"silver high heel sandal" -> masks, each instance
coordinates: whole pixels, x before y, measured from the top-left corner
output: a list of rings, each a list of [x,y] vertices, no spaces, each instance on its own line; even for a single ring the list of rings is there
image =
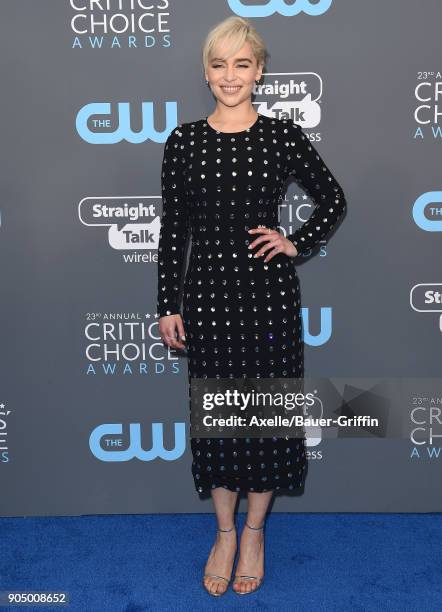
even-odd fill
[[[238,578],[238,581],[245,580],[254,580],[258,581],[257,587],[250,591],[240,592],[242,591],[237,591],[233,589],[236,594],[241,595],[245,595],[253,593],[257,591],[262,585],[265,576],[257,577],[259,576],[239,575],[235,574],[233,583],[233,585]],[[260,527],[253,527],[246,522],[248,521],[244,522],[247,527],[253,530],[259,530],[264,529],[264,524]]]
[[[210,595],[215,596],[220,596],[227,592],[227,587],[226,590],[222,593],[213,593],[208,589],[204,583],[204,578],[206,577],[210,577],[219,579],[227,582],[227,586],[229,585],[231,580],[231,575],[229,579],[222,576],[209,573],[205,573],[203,576],[203,585],[205,589]],[[217,531],[224,532],[229,532],[236,528],[234,524],[230,529],[222,529],[218,528]]]

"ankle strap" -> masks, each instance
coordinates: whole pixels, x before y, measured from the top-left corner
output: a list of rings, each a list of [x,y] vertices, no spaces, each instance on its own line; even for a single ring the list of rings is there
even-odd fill
[[[253,530],[260,530],[264,528],[264,522],[263,525],[260,527],[253,527],[250,525],[249,525],[247,521],[245,521],[245,525],[249,528]]]
[[[224,529],[218,528],[218,531],[224,532],[228,532],[232,531],[235,527],[235,525],[234,525],[229,529]]]

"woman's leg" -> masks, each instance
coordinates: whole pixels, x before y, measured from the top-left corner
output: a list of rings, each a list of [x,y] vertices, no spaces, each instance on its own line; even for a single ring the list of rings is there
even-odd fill
[[[215,574],[230,579],[231,574],[237,547],[236,538],[236,530],[235,528],[230,531],[217,531],[217,535],[216,540],[212,548],[205,567],[205,573]],[[226,489],[222,487],[218,487],[211,490],[211,493],[214,504],[217,521],[218,529],[229,530],[234,526],[234,515],[238,493]],[[206,589],[212,593],[224,593],[228,585],[226,581],[217,578],[206,576],[204,582]]]
[[[263,577],[264,573],[264,536],[263,529],[251,529],[254,528],[259,528],[264,525],[267,511],[270,502],[274,491],[270,491],[261,493],[251,492],[248,493],[248,511],[246,521],[249,526],[245,525],[241,535],[240,548],[240,556],[236,570],[236,575],[245,575]],[[240,592],[249,592],[255,590],[259,584],[258,580],[244,579],[237,578],[233,584],[233,590]]]

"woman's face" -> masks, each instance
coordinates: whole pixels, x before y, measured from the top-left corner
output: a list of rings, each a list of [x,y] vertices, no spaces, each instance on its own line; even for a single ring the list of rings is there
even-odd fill
[[[260,79],[262,74],[262,67],[258,67],[256,58],[253,54],[251,46],[248,41],[239,51],[227,58],[226,59],[227,47],[220,42],[213,52],[209,60],[206,72],[206,78],[215,97],[227,106],[235,106],[247,99],[251,97],[255,81]]]

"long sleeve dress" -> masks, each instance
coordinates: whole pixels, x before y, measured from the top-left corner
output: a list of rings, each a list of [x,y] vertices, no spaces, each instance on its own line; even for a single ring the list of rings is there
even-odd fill
[[[279,208],[287,178],[291,175],[315,205],[312,214],[294,233],[287,236],[302,255],[326,239],[346,209],[346,200],[342,189],[299,125],[288,119],[278,119],[259,114],[255,122],[249,129],[233,133],[221,132],[210,126],[206,118],[180,125],[171,132],[165,144],[161,175],[163,207],[158,250],[158,280],[157,309],[159,316],[180,314],[179,292],[185,258],[185,246],[190,233],[192,242],[189,264],[184,282],[182,313],[187,345],[189,386],[192,378],[300,378],[304,376],[304,349],[299,282],[293,258],[280,252],[267,263],[253,255],[263,244],[250,251],[247,246],[262,234],[248,234],[248,229],[260,226],[278,230]],[[196,491],[203,496],[216,487],[223,487],[232,491],[281,492],[302,486],[306,471],[305,438],[272,437],[210,438],[191,437],[192,471]]]

